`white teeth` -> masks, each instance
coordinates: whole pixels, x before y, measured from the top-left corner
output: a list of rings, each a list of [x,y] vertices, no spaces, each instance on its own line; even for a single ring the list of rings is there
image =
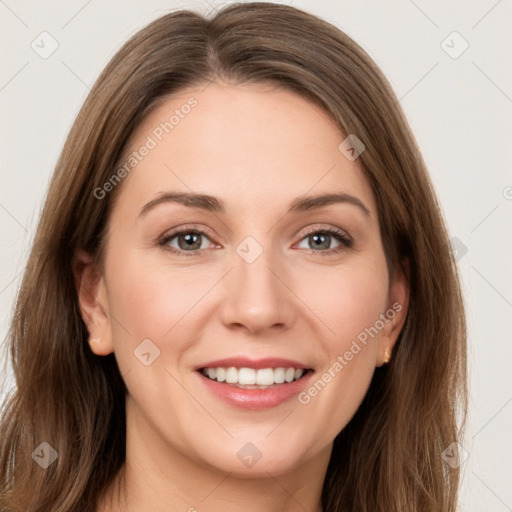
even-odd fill
[[[232,367],[219,367],[215,368],[203,368],[202,373],[212,380],[229,384],[237,384],[241,386],[256,387],[264,387],[276,384],[290,383],[302,377],[305,371],[304,369],[296,369],[292,367],[284,368],[285,367],[256,369],[244,367],[240,368]]]
[[[258,385],[262,385],[267,386],[274,384],[274,372],[272,368],[268,368],[264,369],[258,369],[256,375],[256,382]]]
[[[238,383],[238,370],[234,367],[230,367],[226,369],[226,382],[229,383]]]
[[[285,369],[283,368],[276,368],[274,371],[274,380],[276,384],[279,384],[284,383],[285,379]]]
[[[256,382],[256,372],[254,369],[248,368],[240,368],[238,372],[238,383],[244,385],[255,384]]]
[[[218,382],[224,382],[226,379],[226,371],[224,368],[218,367],[220,368],[216,368],[216,378]]]
[[[294,380],[295,370],[294,368],[287,368],[285,372],[285,378],[286,382],[291,382]]]

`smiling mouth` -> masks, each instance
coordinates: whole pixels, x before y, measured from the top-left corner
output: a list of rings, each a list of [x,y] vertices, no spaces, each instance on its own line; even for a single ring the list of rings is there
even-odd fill
[[[256,369],[245,367],[207,367],[197,370],[207,378],[213,381],[244,389],[268,389],[294,382],[302,378],[312,370],[310,369],[287,367],[266,368]]]

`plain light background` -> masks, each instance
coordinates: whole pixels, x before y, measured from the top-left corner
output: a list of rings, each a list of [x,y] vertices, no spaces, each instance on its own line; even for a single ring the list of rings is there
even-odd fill
[[[466,301],[469,328],[470,386],[469,424],[461,452],[466,455],[460,509],[465,512],[512,512],[512,387],[511,383],[512,271],[509,258],[512,251],[512,179],[511,167],[512,89],[512,2],[508,0],[455,1],[397,0],[382,2],[363,0],[324,0],[320,1],[290,0],[284,2],[318,15],[345,31],[371,55],[390,81],[407,116],[428,165],[457,254]],[[0,37],[2,52],[0,75],[1,142],[0,163],[0,277],[1,339],[5,338],[12,309],[51,174],[72,123],[92,84],[119,47],[135,32],[159,16],[178,8],[190,8],[203,13],[228,2],[203,1],[113,1],[83,0],[30,2],[26,0],[0,0]],[[46,52],[59,45],[51,55],[40,55],[43,43]],[[5,386],[13,385],[8,366]]]

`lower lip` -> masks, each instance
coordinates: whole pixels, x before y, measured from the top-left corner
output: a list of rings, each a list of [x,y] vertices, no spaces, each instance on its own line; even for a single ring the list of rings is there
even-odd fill
[[[206,387],[215,395],[222,400],[233,406],[248,409],[266,409],[275,407],[299,394],[306,386],[311,377],[314,372],[311,370],[301,378],[290,383],[276,384],[272,387],[265,389],[253,389],[239,388],[233,385],[218,382],[210,379],[199,372],[196,372],[199,377]]]

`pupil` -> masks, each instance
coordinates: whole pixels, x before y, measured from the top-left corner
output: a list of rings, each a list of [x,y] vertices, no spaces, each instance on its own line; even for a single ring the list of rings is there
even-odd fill
[[[200,236],[197,234],[187,234],[182,237],[185,240],[186,248],[190,248],[197,244],[197,240]],[[200,247],[200,242],[199,245]]]
[[[328,249],[330,237],[328,235],[316,234],[317,235],[312,235],[310,238],[314,240],[316,247],[320,247]],[[322,237],[324,240],[324,242],[321,241]],[[317,245],[317,242],[321,242],[319,243]]]

